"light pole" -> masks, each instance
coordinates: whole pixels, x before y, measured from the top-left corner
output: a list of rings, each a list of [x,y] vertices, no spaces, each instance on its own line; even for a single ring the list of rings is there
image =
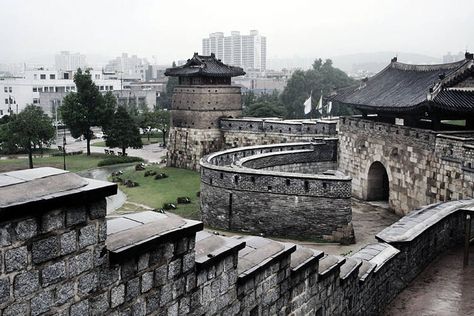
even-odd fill
[[[66,137],[65,126],[63,126],[63,156],[64,170],[66,170],[66,147],[65,149],[66,143]]]

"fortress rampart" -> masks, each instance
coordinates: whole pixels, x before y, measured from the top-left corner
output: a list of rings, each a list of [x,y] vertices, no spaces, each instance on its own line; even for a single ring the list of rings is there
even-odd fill
[[[337,139],[321,139],[314,143],[296,143],[243,147],[215,153],[201,159],[201,209],[202,219],[205,224],[216,228],[241,231],[272,236],[284,236],[294,238],[319,238],[346,243],[353,240],[351,205],[351,179],[336,171],[317,174],[313,174],[314,170],[320,172],[325,166],[334,166],[337,156]],[[274,170],[285,170],[286,166],[296,173]]]
[[[3,198],[0,204],[0,241],[2,245],[0,281],[0,308],[3,315],[214,315],[218,314],[233,315],[379,315],[390,301],[430,262],[440,253],[462,240],[466,213],[472,213],[474,203],[471,199],[432,205],[412,212],[390,227],[376,235],[379,242],[367,246],[349,257],[326,255],[320,251],[259,237],[226,237],[202,232],[203,223],[152,212],[137,213],[106,219],[105,197],[116,192],[116,184],[86,179],[57,169],[42,168],[0,174],[0,192]],[[27,193],[20,197],[18,191]]]
[[[371,191],[371,185],[370,168],[374,162],[380,162],[386,170],[388,176],[389,204],[398,213],[405,214],[411,209],[439,201],[445,201],[474,197],[474,132],[442,132],[442,134],[433,131],[377,122],[367,119],[346,117],[340,120],[339,133],[339,144],[338,169],[353,178],[352,187],[354,196],[364,199],[370,199]]]

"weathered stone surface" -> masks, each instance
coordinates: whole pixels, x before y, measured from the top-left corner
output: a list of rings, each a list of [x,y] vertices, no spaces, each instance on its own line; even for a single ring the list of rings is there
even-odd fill
[[[94,296],[90,298],[90,310],[92,315],[103,315],[107,312],[109,308],[109,304],[107,292],[98,295],[94,295]]]
[[[31,303],[31,315],[35,316],[46,312],[49,311],[53,304],[53,293],[52,291],[48,291],[43,293],[42,293],[32,298]]]
[[[62,280],[66,277],[66,265],[64,261],[60,261],[55,263],[54,263],[47,266],[42,270],[42,285],[45,286],[56,283]]]
[[[77,235],[75,231],[72,231],[65,233],[60,237],[61,251],[61,255],[63,255],[71,253],[77,250]]]
[[[11,231],[10,233],[11,228],[11,224],[1,224],[0,227],[0,246],[7,246],[11,245],[12,240]]]
[[[86,222],[87,218],[87,213],[85,207],[79,206],[81,207],[71,208],[73,209],[68,209],[66,213],[66,225],[69,226],[80,224]]]
[[[125,285],[123,284],[121,284],[117,286],[112,288],[111,291],[111,308],[114,308],[122,304],[125,300]]]
[[[94,256],[92,251],[88,250],[80,254],[69,259],[69,272],[71,276],[75,276],[80,274],[85,271],[92,269],[93,266]]]
[[[28,247],[24,246],[22,247],[14,248],[6,251],[5,254],[5,268],[6,272],[11,272],[13,271],[22,269],[26,267],[28,262],[28,255],[27,248]]]
[[[70,316],[81,316],[88,315],[89,313],[89,301],[87,300],[83,300],[85,301],[81,301],[78,303],[71,305],[70,310]]]
[[[32,246],[32,259],[34,263],[41,263],[50,260],[59,256],[60,254],[60,238],[57,236],[52,236],[35,242],[34,242]]]
[[[63,228],[65,224],[65,215],[64,211],[60,210],[53,210],[48,212],[42,216],[42,232],[44,233],[54,231]]]
[[[153,271],[149,272],[145,272],[142,276],[141,287],[142,285],[141,292],[143,293],[147,292],[152,289],[153,285],[154,277]]]
[[[136,277],[127,282],[126,287],[126,295],[125,297],[126,301],[132,300],[140,294],[140,278],[138,277]]]
[[[84,227],[80,229],[79,234],[79,248],[83,248],[97,243],[98,242],[98,238],[97,229],[95,223],[92,224]]]
[[[68,282],[70,283],[65,283],[61,285],[57,288],[56,295],[56,299],[55,304],[57,305],[61,305],[65,303],[74,297],[75,290],[74,289],[75,287],[73,282]]]
[[[94,291],[96,291],[98,284],[98,278],[96,272],[91,272],[93,273],[89,273],[82,276],[78,279],[78,285],[77,287],[79,296],[80,295],[85,295],[90,293]]]
[[[17,299],[35,292],[39,287],[39,273],[33,270],[16,275],[14,281],[14,294]]]
[[[8,306],[7,307],[3,312],[2,315],[6,316],[10,316],[27,315],[28,313],[28,306],[27,302],[21,302],[17,303],[14,303]]]
[[[89,215],[90,219],[94,219],[105,218],[106,214],[106,200],[104,199],[99,202],[96,202],[90,205],[89,208]]]
[[[0,304],[5,302],[9,300],[10,298],[10,281],[8,277],[0,279]]]
[[[37,234],[38,228],[38,227],[37,223],[35,219],[29,218],[31,219],[27,219],[19,221],[16,225],[15,230],[16,235],[19,240],[25,240],[29,239],[33,237]]]

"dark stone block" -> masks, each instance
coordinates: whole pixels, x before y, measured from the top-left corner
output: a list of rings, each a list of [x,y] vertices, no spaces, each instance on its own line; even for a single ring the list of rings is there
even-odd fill
[[[43,286],[48,286],[48,285],[56,283],[60,281],[66,277],[66,266],[64,261],[60,261],[55,263],[54,263],[46,267],[42,270],[42,282]]]
[[[89,315],[89,302],[88,300],[84,300],[71,306],[70,309],[70,316],[80,316]]]
[[[48,311],[49,311],[53,304],[53,295],[52,291],[47,291],[49,292],[44,292],[39,294],[31,299],[31,315],[34,316],[44,313]]]
[[[5,252],[5,268],[6,272],[11,272],[13,271],[22,269],[26,267],[27,265],[28,254],[26,246],[25,246],[17,248],[11,249]]]
[[[74,208],[68,210],[66,214],[66,226],[68,226],[68,227],[73,225],[85,223],[87,219],[87,213],[84,207],[80,206],[82,207],[78,207]]]
[[[41,263],[50,260],[59,256],[60,254],[60,240],[58,236],[53,236],[48,238],[34,242],[32,246],[32,259],[34,263]]]
[[[15,276],[14,285],[14,294],[17,299],[26,296],[35,292],[39,287],[39,273],[33,270],[19,274]]]

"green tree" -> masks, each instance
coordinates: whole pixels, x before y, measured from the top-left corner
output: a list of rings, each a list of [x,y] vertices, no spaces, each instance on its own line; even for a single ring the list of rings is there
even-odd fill
[[[33,168],[33,157],[32,159],[33,148],[37,146],[41,147],[45,144],[49,145],[55,136],[55,130],[52,124],[52,120],[45,114],[41,108],[33,105],[29,105],[7,123],[6,132],[6,137],[8,137],[10,142],[18,147],[23,149],[28,152],[29,164],[29,168]]]
[[[157,127],[160,131],[161,129],[162,135],[163,144],[166,148],[166,137],[170,127],[170,111],[164,110],[157,110],[157,123],[158,123]]]
[[[151,135],[152,129],[157,128],[158,128],[158,116],[156,111],[148,111],[147,109],[147,111],[140,113],[138,122],[139,126],[143,131],[143,132],[147,134],[148,141],[150,141],[150,137]]]
[[[140,133],[135,121],[130,115],[127,110],[123,106],[119,106],[113,117],[111,124],[107,127],[106,132],[106,146],[114,148],[116,147],[121,149],[124,156],[126,152],[126,149],[130,147],[135,148],[142,148],[142,143]]]
[[[167,82],[165,91],[161,93],[159,100],[160,107],[164,109],[171,109],[172,97],[174,90],[174,88],[178,85],[179,81],[178,77],[168,77],[168,81]],[[174,61],[172,64],[172,68],[176,67],[176,63]]]
[[[286,116],[286,110],[284,106],[280,102],[278,93],[279,92],[275,91],[271,94],[264,94],[256,96],[252,93],[248,96],[244,102],[246,102],[250,100],[249,105],[244,108],[243,112],[244,116],[259,117],[282,117]]]
[[[318,111],[315,110],[315,106],[319,100],[322,92],[323,96],[327,95],[337,89],[348,86],[355,82],[341,70],[333,67],[330,59],[325,60],[324,62],[320,59],[316,59],[313,64],[311,69],[306,71],[298,70],[293,73],[281,95],[280,99],[286,109],[287,114],[287,118],[304,118],[304,110],[303,103],[311,94],[313,103],[311,117],[316,117],[320,115]]]
[[[69,129],[73,137],[76,138],[83,136],[87,142],[87,155],[90,155],[90,141],[93,137],[93,133],[91,127],[95,126],[106,127],[110,122],[112,108],[117,104],[114,96],[110,94],[104,98],[92,80],[89,70],[83,72],[80,68],[73,77],[77,88],[77,93],[71,92],[64,98],[63,105],[59,108],[63,121]]]

